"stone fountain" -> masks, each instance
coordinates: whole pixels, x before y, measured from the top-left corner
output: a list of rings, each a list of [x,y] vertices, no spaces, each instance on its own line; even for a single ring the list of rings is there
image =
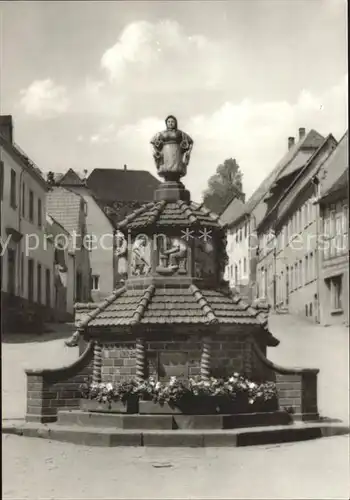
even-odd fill
[[[226,260],[226,232],[218,217],[200,204],[194,203],[180,179],[186,175],[194,140],[178,128],[176,118],[170,115],[166,120],[166,130],[155,135],[151,142],[157,171],[164,181],[154,193],[154,201],[146,204],[129,215],[117,227],[125,235],[118,255],[127,260],[127,274],[124,282],[102,303],[76,304],[76,333],[65,343],[69,346],[79,345],[80,357],[73,365],[57,370],[27,371],[28,387],[27,421],[47,422],[91,424],[92,420],[100,427],[107,415],[112,426],[124,429],[168,429],[172,432],[185,427],[221,429],[255,425],[289,424],[298,420],[317,420],[317,369],[288,369],[276,366],[266,358],[267,347],[276,347],[279,342],[268,330],[268,308],[262,303],[248,304],[230,290],[223,277]],[[267,380],[275,382],[277,389],[276,406],[265,412],[226,415],[218,408],[210,415],[194,415],[186,419],[179,409],[160,408],[147,402],[136,402],[134,407],[104,410],[105,405],[81,398],[80,385],[87,377],[95,384],[103,382],[116,383],[131,379],[141,382],[151,376],[160,381],[168,380],[172,377],[187,379],[198,375],[206,382],[212,377],[227,377],[236,371],[253,380]]]

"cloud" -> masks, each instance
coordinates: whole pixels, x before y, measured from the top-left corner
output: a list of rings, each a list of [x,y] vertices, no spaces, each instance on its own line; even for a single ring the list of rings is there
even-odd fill
[[[195,115],[180,123],[180,127],[192,137],[195,143],[186,181],[187,186],[192,190],[193,199],[200,199],[209,177],[214,173],[217,166],[227,158],[232,157],[236,158],[243,172],[243,186],[247,196],[251,194],[274,167],[287,150],[287,137],[297,135],[298,127],[304,127],[309,131],[312,127],[325,136],[331,132],[338,140],[347,127],[347,86],[348,79],[347,74],[339,83],[318,96],[307,90],[302,90],[296,102],[280,101],[262,102],[246,99],[236,103],[232,102],[223,103],[217,110],[211,113]],[[164,120],[153,116],[143,118],[133,124],[129,124],[117,129],[105,127],[97,133],[98,137],[94,142],[105,145],[109,144],[113,155],[114,149],[122,160],[138,169],[147,169],[155,174],[149,141],[154,133],[164,128]]]
[[[221,67],[220,60],[224,48],[203,36],[194,34],[186,34],[182,27],[176,22],[171,20],[165,20],[155,23],[140,21],[132,23],[125,27],[115,45],[106,50],[101,59],[101,67],[105,70],[110,81],[116,84],[123,84],[127,81],[129,85],[127,90],[139,90],[152,89],[152,91],[168,91],[175,88],[177,90],[198,88],[202,89],[214,87],[221,78]]]
[[[56,85],[51,79],[46,79],[44,80],[36,80],[31,83],[27,89],[22,89],[20,92],[21,97],[20,104],[27,114],[44,118],[51,117],[62,114],[68,110],[70,104],[65,87]]]

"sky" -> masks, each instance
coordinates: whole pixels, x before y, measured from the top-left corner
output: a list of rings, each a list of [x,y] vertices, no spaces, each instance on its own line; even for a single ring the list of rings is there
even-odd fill
[[[0,112],[13,115],[15,141],[43,171],[65,172],[69,168],[90,172],[95,168],[124,168],[156,172],[151,153],[150,138],[165,128],[164,119],[170,113],[178,118],[179,127],[193,138],[194,146],[187,176],[184,181],[194,200],[199,201],[210,177],[225,159],[235,157],[243,173],[243,188],[248,198],[285,153],[289,136],[297,136],[299,127],[312,128],[324,135],[332,133],[338,141],[347,129],[348,70],[347,65],[347,17],[346,0],[304,0],[158,1],[86,2],[17,2],[1,1],[0,6],[1,35],[0,74]]]

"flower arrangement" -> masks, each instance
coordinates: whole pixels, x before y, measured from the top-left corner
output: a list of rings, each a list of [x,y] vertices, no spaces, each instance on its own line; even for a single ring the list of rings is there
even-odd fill
[[[141,382],[134,380],[114,384],[110,383],[89,384],[85,382],[81,387],[82,398],[91,399],[101,402],[121,401],[124,403],[131,397],[137,396],[140,400],[150,400],[155,403],[175,405],[186,399],[199,397],[218,396],[224,397],[230,400],[234,400],[238,397],[243,397],[250,404],[267,401],[273,399],[276,395],[276,385],[272,382],[256,383],[236,373],[231,377],[224,379],[219,379],[212,377],[208,381],[204,381],[197,377],[186,380],[178,379],[172,376],[169,382],[165,382],[157,381],[153,376]]]

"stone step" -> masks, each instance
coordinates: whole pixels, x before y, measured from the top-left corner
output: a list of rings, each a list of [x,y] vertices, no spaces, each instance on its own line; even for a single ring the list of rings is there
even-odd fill
[[[224,415],[206,415],[160,414],[147,415],[141,414],[109,413],[75,410],[63,410],[58,412],[57,425],[74,425],[96,427],[100,428],[107,427],[112,427],[116,429],[137,429],[141,430],[146,429],[162,430],[191,429],[229,429],[249,427],[277,425],[288,425],[293,422],[291,415],[284,411],[280,411],[265,413],[259,413]]]
[[[27,423],[4,423],[1,430],[5,434],[11,434],[28,437],[37,437],[64,442],[68,442],[81,445],[114,447],[119,446],[185,447],[232,447],[283,443],[301,441],[331,436],[349,434],[349,427],[339,424],[295,424],[288,426],[280,426],[262,427],[228,430],[149,430],[145,431],[135,430],[118,430],[109,427],[103,428],[70,425]]]

